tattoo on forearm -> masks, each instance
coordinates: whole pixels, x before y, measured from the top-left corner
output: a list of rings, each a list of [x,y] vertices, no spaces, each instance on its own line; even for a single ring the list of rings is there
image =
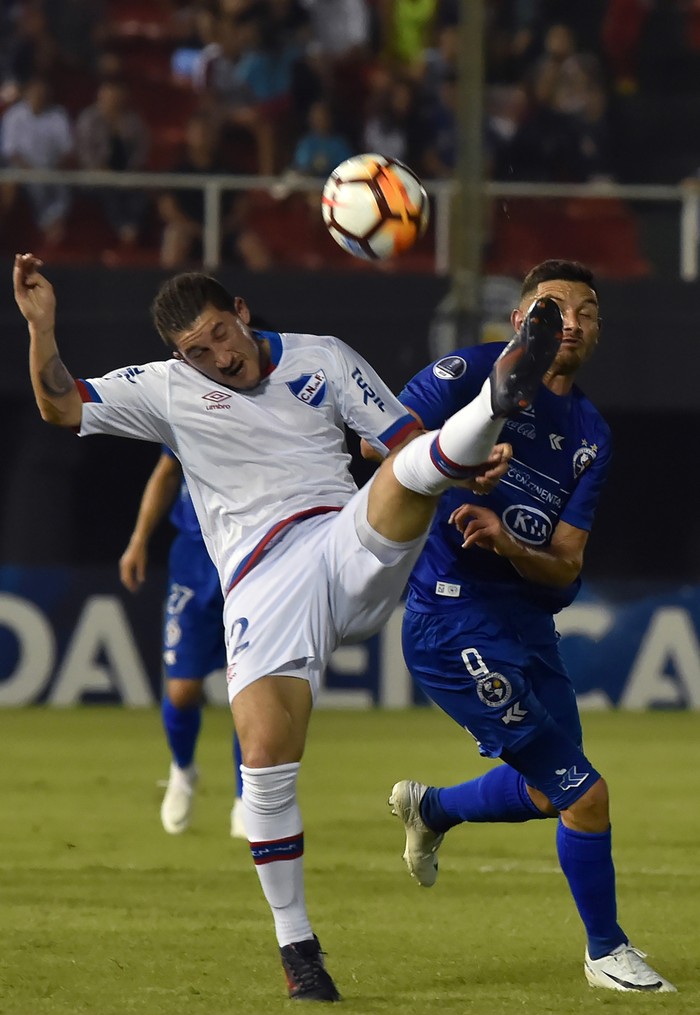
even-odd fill
[[[56,353],[41,369],[39,374],[44,392],[51,397],[61,397],[69,394],[74,388],[74,380]]]

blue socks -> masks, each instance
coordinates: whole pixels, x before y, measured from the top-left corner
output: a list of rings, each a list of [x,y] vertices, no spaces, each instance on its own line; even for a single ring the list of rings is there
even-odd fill
[[[479,777],[455,786],[438,789],[431,787],[427,790],[421,803],[421,815],[428,826],[436,832],[444,832],[461,822],[522,822],[547,816],[540,811],[530,799],[523,776],[507,764],[501,764]]]
[[[628,940],[617,922],[615,875],[611,849],[611,829],[603,833],[592,833],[573,831],[559,821],[557,832],[557,849],[560,863],[588,936],[588,949],[591,959],[600,958]]]
[[[167,739],[174,760],[179,768],[187,768],[192,764],[197,740],[201,724],[201,708],[180,709],[174,706],[165,695],[161,704],[161,715]]]
[[[601,833],[576,832],[568,828],[559,820],[556,839],[559,861],[588,937],[588,951],[591,958],[601,958],[629,939],[617,923],[617,911],[614,867],[612,857],[611,830]],[[421,803],[421,817],[434,832],[442,833],[463,822],[520,822],[546,817],[533,803],[528,794],[523,776],[507,764],[501,764],[476,779],[448,788],[428,788]]]
[[[176,708],[165,695],[161,704],[162,722],[174,761],[181,768],[187,768],[193,763],[196,745],[201,726],[202,712],[201,707],[182,709]],[[242,796],[242,780],[240,770],[242,758],[238,741],[234,732],[232,743],[232,752],[235,778],[236,796]]]

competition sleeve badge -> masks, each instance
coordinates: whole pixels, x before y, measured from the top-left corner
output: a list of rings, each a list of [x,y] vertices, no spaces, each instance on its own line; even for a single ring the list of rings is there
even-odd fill
[[[462,376],[467,371],[467,364],[465,359],[456,355],[451,355],[438,360],[433,366],[433,374],[438,378],[442,380],[454,380]]]
[[[295,380],[287,382],[288,389],[301,401],[314,407],[320,405],[324,400],[327,384],[324,370],[320,369],[313,373],[303,374]]]

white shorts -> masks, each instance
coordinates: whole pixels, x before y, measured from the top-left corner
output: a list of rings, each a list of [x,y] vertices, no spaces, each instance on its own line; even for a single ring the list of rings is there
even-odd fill
[[[359,490],[340,512],[315,516],[289,528],[256,566],[228,594],[223,605],[228,667],[227,674],[229,702],[244,688],[265,675],[289,675],[309,680],[315,701],[322,675],[333,651],[342,643],[363,640],[377,631],[387,621],[398,601],[428,533],[409,543],[395,543],[376,533],[367,522],[367,500],[372,481]]]

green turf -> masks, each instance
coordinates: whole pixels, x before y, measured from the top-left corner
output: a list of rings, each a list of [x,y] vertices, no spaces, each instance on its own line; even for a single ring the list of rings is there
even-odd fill
[[[419,710],[405,713],[316,713],[299,788],[305,821],[308,905],[348,1013],[515,1015],[521,1013],[700,1011],[700,910],[698,774],[699,715],[690,713],[592,714],[585,717],[588,750],[611,785],[621,920],[631,937],[682,991],[677,995],[633,996],[589,989],[582,975],[583,932],[556,864],[553,822],[532,822],[525,826],[471,826],[453,830],[440,853],[441,877],[433,890],[421,890],[402,868],[403,830],[384,802],[394,780],[409,776],[435,782],[452,782],[485,770],[470,738],[437,711]],[[158,779],[166,775],[167,763],[156,712],[98,709],[2,711],[0,741],[0,1015],[230,1015],[265,1015],[299,1008],[287,1001],[271,923],[245,844],[227,837],[231,786],[228,715],[222,709],[207,712],[199,753],[202,777],[193,827],[182,837],[169,837],[160,829]]]

